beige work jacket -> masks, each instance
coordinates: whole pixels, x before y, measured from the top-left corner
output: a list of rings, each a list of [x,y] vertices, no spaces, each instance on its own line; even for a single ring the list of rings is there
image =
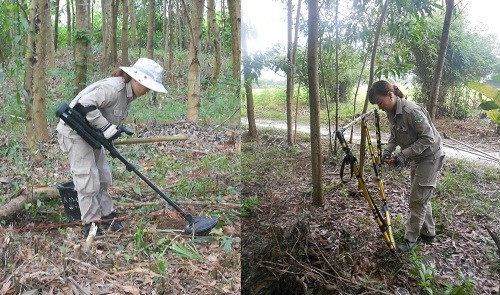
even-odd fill
[[[435,159],[443,155],[442,143],[440,135],[431,121],[428,112],[422,107],[410,101],[397,97],[396,112],[386,113],[391,126],[391,134],[386,149],[392,152],[396,149],[396,146],[400,146],[402,152],[405,158],[411,161],[419,161],[424,159],[433,158]]]
[[[130,108],[130,103],[136,98],[132,91],[131,83],[125,83],[123,77],[111,77],[96,82],[90,85],[83,90],[73,99],[69,105],[73,107],[78,103],[82,104],[84,107],[95,106],[98,108],[87,113],[86,117],[91,126],[95,128],[100,129],[110,123],[118,126],[121,125],[127,116]],[[59,133],[67,137],[73,137],[78,136],[73,129],[60,120],[56,129]]]

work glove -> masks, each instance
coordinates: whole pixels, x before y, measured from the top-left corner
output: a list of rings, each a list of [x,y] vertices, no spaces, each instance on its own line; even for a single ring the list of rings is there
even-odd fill
[[[404,153],[398,152],[393,156],[394,162],[394,166],[399,167],[404,167],[406,164],[406,157],[402,154]]]
[[[124,133],[128,135],[133,135],[134,133],[134,132],[131,128],[121,125],[123,126],[117,127],[117,132],[107,140],[112,141],[120,137],[122,133]]]
[[[382,153],[382,161],[383,161],[387,160],[391,158],[392,152],[388,150],[384,150]]]
[[[102,132],[104,137],[109,140],[113,140],[111,138],[117,134],[118,132],[117,126],[113,124],[109,123],[100,129]]]

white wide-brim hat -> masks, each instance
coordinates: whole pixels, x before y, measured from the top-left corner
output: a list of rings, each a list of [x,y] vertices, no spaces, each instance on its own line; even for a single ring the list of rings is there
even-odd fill
[[[154,61],[148,58],[139,58],[133,66],[129,67],[119,67],[124,71],[132,78],[138,82],[142,85],[148,88],[153,91],[164,93],[168,93],[166,89],[162,84],[162,79],[163,67]]]

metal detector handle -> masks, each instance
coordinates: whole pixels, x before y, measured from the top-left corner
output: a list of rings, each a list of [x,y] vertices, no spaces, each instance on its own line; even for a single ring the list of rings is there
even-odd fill
[[[56,116],[63,120],[63,121],[80,135],[93,149],[97,149],[101,148],[102,144],[93,136],[92,132],[89,132],[88,128],[84,128],[87,126],[89,127],[79,113],[71,108],[68,104],[64,103],[58,106],[56,110]]]

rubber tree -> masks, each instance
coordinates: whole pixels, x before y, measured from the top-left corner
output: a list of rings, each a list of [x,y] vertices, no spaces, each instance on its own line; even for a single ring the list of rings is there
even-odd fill
[[[308,37],[307,41],[308,47],[307,51],[309,90],[310,118],[311,157],[312,179],[312,201],[313,205],[320,206],[324,206],[324,200],[322,188],[322,153],[320,127],[320,96],[318,70],[318,56],[319,34],[319,13],[318,0],[308,0]]]
[[[51,22],[49,0],[32,0],[30,7],[30,18],[29,16],[30,30],[27,40],[26,59],[26,72],[24,84],[25,92],[25,105],[26,109],[25,118],[25,124],[27,132],[27,137],[28,147],[32,149],[36,141],[46,142],[50,139],[46,117],[46,108],[47,84],[45,79],[46,75],[47,61],[47,45],[52,43],[52,39],[50,39],[50,26],[45,23]]]
[[[189,58],[188,79],[188,99],[187,120],[190,122],[197,122],[199,117],[201,92],[201,66],[199,57],[201,46],[202,23],[203,19],[204,1],[193,1],[191,4],[189,23],[190,35]],[[187,12],[185,0],[183,0],[183,4]]]
[[[122,26],[121,47],[121,61],[122,65],[129,65],[130,61],[129,60],[129,53],[128,55],[129,47],[128,48],[129,40],[129,14],[130,0],[123,0],[123,13]]]
[[[210,85],[214,85],[217,81],[220,74],[222,64],[221,59],[221,48],[220,35],[216,17],[215,4],[215,0],[207,0],[207,13],[208,27],[213,39],[214,63],[210,77]]]
[[[241,7],[241,0],[227,0],[229,12],[231,25],[232,47],[232,59],[233,79],[240,81],[241,69]]]
[[[155,0],[149,0],[148,3],[148,23],[147,44],[147,57],[151,59],[154,59],[154,47],[155,25]]]
[[[87,68],[90,49],[91,36],[90,35],[90,0],[76,0],[76,19],[74,31],[75,31],[74,44],[74,54],[76,74],[75,83],[77,93],[84,89],[87,83]]]

